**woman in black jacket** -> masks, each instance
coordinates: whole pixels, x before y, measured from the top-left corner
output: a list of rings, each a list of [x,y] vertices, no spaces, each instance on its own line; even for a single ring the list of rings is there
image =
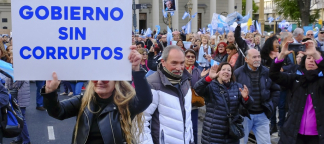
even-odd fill
[[[206,110],[205,119],[203,126],[202,139],[201,143],[204,144],[216,143],[237,144],[239,143],[239,139],[232,138],[229,134],[229,124],[226,110],[225,103],[228,105],[230,112],[234,119],[238,120],[235,122],[241,123],[243,121],[239,114],[239,107],[242,103],[242,105],[247,108],[253,104],[253,98],[248,96],[249,92],[247,87],[245,85],[244,87],[240,84],[235,82],[233,73],[233,69],[229,63],[221,63],[219,66],[215,65],[211,67],[210,71],[208,76],[201,79],[195,84],[194,88],[198,95],[205,97],[206,106]],[[223,100],[222,93],[224,94],[226,101]]]
[[[282,62],[287,55],[293,51],[288,51],[288,41],[284,46],[281,52],[278,57],[273,64],[270,69],[270,78],[275,82],[280,85],[285,87],[291,91],[291,96],[292,98],[289,105],[289,109],[286,121],[283,126],[280,140],[279,144],[324,144],[324,116],[323,118],[324,110],[324,90],[323,92],[324,84],[324,76],[323,78],[324,64],[323,58],[320,53],[321,52],[316,51],[314,41],[310,40],[302,44],[306,44],[306,52],[301,52],[306,55],[302,59],[301,64],[299,68],[299,72],[289,74],[284,72],[280,72],[283,62]]]
[[[44,98],[44,104],[47,109],[49,115],[57,119],[62,120],[76,116],[77,116],[77,120],[73,136],[73,144],[81,144],[85,143],[90,144],[108,144],[137,143],[139,136],[143,131],[143,116],[142,112],[152,103],[152,95],[148,84],[145,78],[145,73],[140,67],[141,55],[136,51],[136,47],[133,46],[129,58],[130,62],[132,63],[133,75],[135,86],[135,91],[129,83],[125,81],[91,81],[87,87],[84,95],[80,96],[76,96],[64,101],[59,102],[56,91],[55,91],[59,84],[58,78],[55,72],[53,75],[53,80],[49,81],[46,81],[46,85],[41,91],[41,93]]]
[[[278,57],[280,50],[280,45],[276,36],[272,36],[267,39],[260,53],[261,55],[261,61],[262,65],[268,67],[269,69],[271,65],[276,57]],[[279,117],[278,128],[277,126],[277,122],[276,109],[273,113],[272,117],[270,118],[271,120],[270,134],[279,131],[278,135],[280,136],[281,133],[280,130],[283,126],[286,114],[286,108],[285,110],[286,102],[287,90],[283,87],[281,87],[280,96],[278,105],[279,113]],[[282,65],[281,71],[288,72],[292,71],[291,70],[294,66],[292,62],[290,61],[289,57],[286,57],[283,62],[283,67]]]

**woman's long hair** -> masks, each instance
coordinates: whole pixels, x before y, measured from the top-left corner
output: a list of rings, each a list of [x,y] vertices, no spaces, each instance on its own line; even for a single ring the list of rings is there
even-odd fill
[[[260,52],[261,58],[262,59],[263,59],[265,63],[262,64],[266,66],[271,66],[272,60],[269,55],[271,52],[272,50],[273,52],[273,43],[275,40],[279,40],[278,39],[275,35],[273,36],[268,38],[265,42]],[[280,53],[280,48],[279,51]]]
[[[124,81],[115,81],[115,88],[113,96],[114,102],[117,106],[120,114],[121,115],[120,120],[121,127],[124,134],[125,139],[128,144],[137,143],[138,143],[138,139],[141,135],[143,133],[144,121],[143,113],[141,113],[135,116],[133,120],[132,121],[131,116],[129,108],[129,103],[132,98],[136,95],[136,93],[134,89],[128,82]],[[77,117],[77,122],[76,122],[74,138],[74,143],[76,143],[76,139],[79,125],[80,118],[84,111],[86,107],[88,108],[90,112],[94,113],[98,113],[101,109],[101,107],[97,112],[93,112],[90,108],[90,104],[92,101],[96,101],[95,97],[94,84],[91,82],[89,82],[82,100],[81,106]]]

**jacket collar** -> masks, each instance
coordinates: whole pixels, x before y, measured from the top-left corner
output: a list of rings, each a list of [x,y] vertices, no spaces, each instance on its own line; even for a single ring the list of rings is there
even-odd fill
[[[161,66],[162,68],[162,66],[161,62],[158,66],[157,71],[160,77],[161,81],[164,86],[171,85],[169,86],[173,86],[167,78],[162,72],[160,69]],[[181,82],[182,83],[186,81],[191,79],[191,74],[185,69],[184,68],[183,73],[181,79],[180,83]]]
[[[266,73],[266,69],[264,68],[262,64],[260,64],[260,67],[256,70],[259,71],[261,75]],[[250,71],[246,62],[244,65],[244,68],[243,69],[247,72],[249,72]]]

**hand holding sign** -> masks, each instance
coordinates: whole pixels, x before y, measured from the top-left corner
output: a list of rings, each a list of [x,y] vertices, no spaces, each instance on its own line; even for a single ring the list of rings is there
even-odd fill
[[[52,76],[52,80],[47,80],[46,82],[45,93],[50,93],[56,90],[58,87],[60,83],[60,81],[58,79],[56,72],[53,72]]]
[[[136,45],[135,47],[134,45],[130,47],[131,51],[130,56],[129,54],[128,58],[132,64],[132,70],[135,71],[139,71],[140,69],[140,63],[142,59],[142,55],[136,50]]]

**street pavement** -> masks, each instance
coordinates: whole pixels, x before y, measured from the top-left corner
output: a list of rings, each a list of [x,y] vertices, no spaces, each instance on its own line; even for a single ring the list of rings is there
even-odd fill
[[[36,87],[35,83],[30,83],[31,85],[31,96],[30,103],[29,107],[26,108],[26,118],[28,130],[30,135],[30,139],[32,144],[67,144],[71,143],[72,135],[74,126],[76,121],[75,117],[61,121],[53,118],[48,115],[46,111],[42,111],[36,110]],[[3,141],[4,144],[10,144],[10,142],[15,139],[13,138],[4,138]],[[60,101],[61,100],[69,98],[68,96],[59,96]],[[63,90],[63,86],[61,86],[61,93]],[[51,130],[51,126],[53,127],[53,131]]]

